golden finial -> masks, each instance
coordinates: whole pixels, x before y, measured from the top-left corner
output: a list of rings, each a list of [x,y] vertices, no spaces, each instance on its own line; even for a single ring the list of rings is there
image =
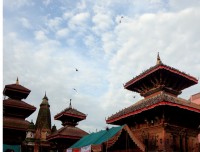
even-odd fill
[[[161,58],[160,60],[159,51],[157,57],[157,62],[156,63],[157,65],[162,63]]]
[[[17,76],[16,85],[19,85],[19,81]]]

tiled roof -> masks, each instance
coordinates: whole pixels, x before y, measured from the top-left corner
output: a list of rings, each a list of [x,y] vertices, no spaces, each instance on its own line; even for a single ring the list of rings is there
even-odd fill
[[[130,85],[143,78],[150,74],[159,69],[164,69],[176,74],[186,78],[190,80],[192,82],[196,84],[198,81],[195,77],[191,76],[190,75],[180,71],[172,67],[166,65],[162,63],[161,63],[159,64],[158,64],[154,66],[151,67],[137,76],[132,79],[125,84],[125,88],[126,88]]]
[[[26,109],[34,111],[36,110],[36,107],[33,106],[25,102],[20,100],[16,100],[9,98],[5,100],[3,100],[3,106],[15,107],[16,108],[22,109]]]
[[[66,126],[63,127],[53,133],[49,136],[46,138],[49,140],[57,138],[57,139],[60,138],[64,138],[75,139],[79,139],[84,136],[88,134],[88,133],[76,127],[66,125]]]
[[[29,122],[23,119],[14,118],[10,117],[5,117],[4,115],[3,120],[3,128],[7,128],[11,129],[22,130],[26,131],[29,125]]]
[[[73,108],[69,107],[67,108],[61,112],[56,115],[55,114],[55,118],[54,116],[55,120],[58,120],[60,117],[65,116],[75,117],[83,119],[87,118],[85,117],[87,116],[83,113]]]
[[[10,89],[23,91],[28,92],[29,92],[31,91],[27,88],[19,84],[8,84],[10,85],[5,85],[5,88],[9,88]]]
[[[177,106],[183,109],[188,109],[186,110],[194,111],[200,113],[200,105],[198,105],[194,103],[192,103],[187,100],[186,100],[172,96],[169,95],[164,93],[160,93],[162,94],[159,94],[150,98],[145,99],[141,100],[138,102],[129,107],[122,110],[111,116],[106,120],[108,122],[106,123],[111,123],[121,119],[124,118],[128,117],[132,115],[135,115],[143,111],[145,111],[154,108],[154,107],[162,105]]]

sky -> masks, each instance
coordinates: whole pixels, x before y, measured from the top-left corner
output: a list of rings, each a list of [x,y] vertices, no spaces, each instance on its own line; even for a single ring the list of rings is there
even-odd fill
[[[200,0],[135,0],[101,0],[97,1],[89,0],[14,0],[3,0],[3,86],[15,83],[18,76],[21,85],[31,90],[30,94],[24,101],[38,108],[34,113],[27,118],[28,121],[36,122],[39,106],[46,92],[50,105],[52,125],[56,125],[58,130],[62,126],[60,121],[54,120],[54,116],[69,106],[70,99],[72,99],[72,107],[86,114],[87,118],[79,123],[78,127],[88,132],[93,132],[111,126],[106,123],[105,119],[122,109],[130,106],[143,98],[139,94],[127,90],[123,88],[123,84],[156,64],[157,53],[159,52],[161,59],[163,63],[198,78],[200,77]],[[185,89],[179,97],[188,99],[191,95],[200,92],[200,83],[189,88]]]

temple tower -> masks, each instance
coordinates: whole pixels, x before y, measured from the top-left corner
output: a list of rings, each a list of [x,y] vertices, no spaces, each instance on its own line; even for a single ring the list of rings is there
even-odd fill
[[[60,152],[62,152],[73,144],[88,133],[82,130],[77,127],[79,121],[86,119],[86,115],[83,113],[73,108],[72,109],[71,99],[70,102],[69,107],[65,109],[56,115],[54,117],[55,120],[60,120],[62,123],[63,127],[58,130],[53,132],[50,136],[47,137],[48,140],[52,142],[57,143],[57,145],[56,149]]]
[[[49,151],[50,149],[50,144],[46,139],[47,136],[51,134],[51,119],[50,106],[48,102],[48,99],[45,92],[45,95],[43,99],[41,105],[40,103],[40,108],[38,114],[35,127],[36,132],[35,134],[35,138],[36,140],[34,150],[35,152],[39,150],[42,151]]]
[[[138,139],[144,143],[146,147],[146,151],[179,151],[184,152],[193,151],[198,152],[198,127],[200,124],[200,105],[193,103],[188,100],[183,99],[178,97],[182,92],[182,90],[198,83],[198,80],[194,77],[187,74],[167,65],[163,64],[158,53],[156,64],[155,66],[151,67],[139,75],[127,82],[124,86],[125,89],[139,93],[139,94],[145,98],[137,102],[131,106],[124,109],[109,117],[106,121],[109,124],[121,125],[126,124],[130,127],[132,131],[138,138]]]
[[[4,98],[3,103],[3,144],[8,147],[10,147],[7,145],[19,145],[21,148],[22,143],[24,140],[26,136],[26,131],[29,125],[29,122],[25,119],[31,115],[36,109],[37,108],[23,101],[24,98],[25,100],[31,91],[23,86],[19,84],[19,81],[17,77],[17,80],[15,84],[6,85],[3,91]]]

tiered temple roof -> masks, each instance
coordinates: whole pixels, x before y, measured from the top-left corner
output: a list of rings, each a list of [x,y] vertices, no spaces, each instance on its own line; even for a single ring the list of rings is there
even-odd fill
[[[86,115],[83,113],[73,108],[72,109],[71,101],[70,99],[70,102],[69,107],[65,109],[56,115],[55,115],[54,119],[56,120],[60,120],[62,123],[63,127],[58,130],[54,132],[49,136],[46,138],[50,141],[56,141],[59,145],[61,147],[64,149],[68,148],[70,146],[74,143],[79,139],[88,134],[88,133],[84,131],[77,127],[76,128],[76,124],[77,126],[79,121],[86,119]]]
[[[4,139],[4,143],[9,144],[17,144],[21,142],[25,139],[26,131],[29,125],[29,122],[26,120],[25,119],[31,115],[36,109],[37,108],[23,101],[22,100],[22,99],[26,99],[29,94],[31,91],[23,86],[19,84],[18,77],[17,80],[15,84],[13,84],[5,85],[5,87],[3,91],[3,96],[4,94],[5,98],[3,101],[3,119]]]
[[[30,92],[30,90],[19,84],[18,77],[16,83],[17,84],[14,84],[6,85],[3,92],[4,96],[8,96],[8,98],[3,100],[3,103],[4,127],[9,128],[13,128],[15,125],[15,129],[19,128],[21,130],[22,128],[27,129],[29,122],[25,120],[24,119],[31,115],[36,109],[37,108],[21,100],[22,99],[26,99]]]
[[[194,103],[192,103],[187,100],[182,99],[177,97],[177,95],[181,94],[182,90],[193,85],[198,83],[198,80],[194,77],[187,74],[169,66],[163,64],[158,53],[157,61],[156,65],[150,68],[134,78],[127,82],[124,86],[124,88],[135,92],[140,93],[141,96],[145,97],[144,99],[139,101],[131,106],[122,110],[111,116],[106,120],[107,123],[112,124],[121,124],[123,119],[129,118],[130,116],[132,117],[142,112],[147,111],[156,107],[166,106],[177,107],[190,111],[197,112],[195,113],[200,113],[200,106]]]
[[[161,90],[177,96],[178,95],[182,93],[182,90],[191,86],[198,83],[198,81],[195,77],[191,76],[172,67],[166,65],[161,62],[159,55],[158,55],[157,59],[157,63],[155,66],[151,67],[150,68],[139,75],[135,77],[129,81],[124,85],[124,88],[135,92],[140,93],[140,95],[146,97],[155,93],[156,92],[161,91]]]
[[[15,84],[6,85],[4,89],[3,94],[13,99],[19,99],[17,100],[26,99],[29,94],[31,91],[23,86],[19,84],[19,82],[18,77]]]
[[[71,125],[76,126],[79,121],[86,119],[86,115],[83,113],[73,108],[72,109],[71,100],[70,103],[69,107],[65,109],[56,115],[55,115],[54,119],[57,120],[58,120],[62,121],[62,125],[64,126],[67,125]]]

